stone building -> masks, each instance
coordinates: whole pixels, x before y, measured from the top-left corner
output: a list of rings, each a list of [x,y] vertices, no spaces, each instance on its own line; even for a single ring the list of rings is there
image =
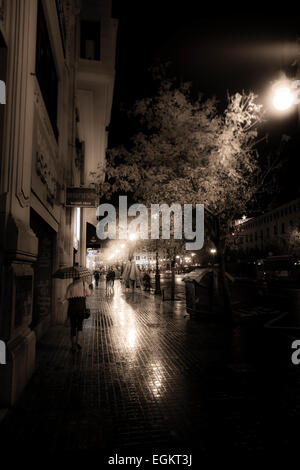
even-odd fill
[[[34,371],[36,344],[51,324],[62,323],[66,321],[66,304],[63,300],[68,280],[56,280],[51,277],[57,268],[79,262],[84,263],[86,249],[85,242],[86,225],[84,204],[77,203],[70,195],[70,190],[87,188],[90,182],[89,173],[100,164],[104,164],[106,141],[106,128],[109,123],[113,89],[115,47],[117,24],[111,17],[111,0],[0,0],[0,78],[6,85],[6,104],[0,104],[0,214],[1,232],[0,255],[1,271],[0,294],[0,340],[6,344],[6,364],[0,366],[0,408],[14,404]]]
[[[274,249],[282,254],[287,254],[291,247],[290,242],[291,232],[300,230],[300,198],[297,198],[265,213],[257,217],[249,219],[242,219],[235,222],[235,228],[230,236],[235,242],[234,246],[245,253],[253,251],[262,253],[274,250]]]

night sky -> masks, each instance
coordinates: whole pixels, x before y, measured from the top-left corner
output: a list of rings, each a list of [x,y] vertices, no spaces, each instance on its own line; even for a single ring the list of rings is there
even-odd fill
[[[295,174],[299,159],[300,131],[296,107],[286,115],[279,115],[273,112],[268,104],[269,94],[272,83],[276,81],[281,70],[292,78],[296,72],[295,60],[300,58],[300,44],[296,42],[300,35],[300,17],[296,11],[288,11],[289,15],[265,16],[254,8],[251,15],[244,10],[237,14],[229,13],[230,8],[224,13],[203,12],[199,13],[193,11],[194,2],[183,3],[180,10],[174,7],[175,3],[167,1],[160,2],[164,9],[155,2],[123,2],[115,3],[115,14],[119,19],[118,41],[116,63],[116,78],[114,100],[108,145],[112,146],[125,142],[132,131],[120,109],[121,102],[128,110],[135,99],[152,94],[153,90],[151,76],[148,70],[151,65],[158,61],[171,61],[174,75],[192,82],[195,89],[203,93],[205,97],[217,96],[221,107],[225,105],[227,92],[232,93],[252,90],[259,95],[259,100],[267,109],[267,119],[264,130],[270,134],[270,144],[275,148],[279,143],[282,134],[287,134],[292,137],[287,150],[289,154],[288,162],[282,172],[282,181],[286,191],[282,192],[282,199],[298,196],[298,183]],[[189,6],[184,14],[184,5]]]

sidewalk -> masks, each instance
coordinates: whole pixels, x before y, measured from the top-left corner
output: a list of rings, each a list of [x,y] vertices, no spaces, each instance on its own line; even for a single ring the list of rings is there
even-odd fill
[[[273,386],[278,388],[279,377],[268,383],[269,378],[250,369],[237,371],[225,366],[230,360],[231,335],[223,325],[192,320],[186,315],[184,302],[162,302],[159,298],[141,293],[122,293],[117,280],[114,295],[106,298],[102,283],[89,300],[92,316],[85,322],[83,351],[73,355],[70,350],[68,326],[54,326],[42,339],[38,347],[36,372],[19,402],[2,423],[1,443],[18,449],[34,447],[50,450],[98,450],[105,456],[114,451],[126,455],[141,455],[148,452],[159,453],[160,449],[172,449],[178,453],[188,453],[189,448],[198,453],[215,449],[237,450],[259,450],[274,443],[273,438],[279,439],[283,432],[279,426],[282,422],[280,402],[274,416],[272,392]]]

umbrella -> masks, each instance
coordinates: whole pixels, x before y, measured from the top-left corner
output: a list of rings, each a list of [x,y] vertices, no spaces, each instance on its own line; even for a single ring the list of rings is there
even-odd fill
[[[76,278],[77,279],[90,277],[92,276],[92,272],[88,269],[84,267],[74,266],[69,266],[71,267],[59,268],[52,276],[52,277],[62,279]]]

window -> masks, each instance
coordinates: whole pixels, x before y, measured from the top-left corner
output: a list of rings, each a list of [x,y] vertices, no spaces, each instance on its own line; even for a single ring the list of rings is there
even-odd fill
[[[48,32],[47,25],[41,0],[38,4],[37,33],[36,48],[36,65],[35,67],[36,75],[43,98],[48,114],[56,139],[58,138],[57,119],[58,80]]]
[[[140,256],[136,256],[136,260],[140,260]]]
[[[257,232],[255,232],[255,241],[257,241]]]
[[[283,235],[285,232],[285,225],[286,224],[282,223],[281,232]]]
[[[100,22],[98,21],[92,22],[94,21],[86,21],[82,20],[80,30],[80,57],[84,59],[100,61]]]
[[[270,230],[268,226],[267,228],[267,233],[266,234],[268,239],[270,236]]]
[[[274,235],[277,235],[278,232],[277,227],[275,224],[274,229]]]

